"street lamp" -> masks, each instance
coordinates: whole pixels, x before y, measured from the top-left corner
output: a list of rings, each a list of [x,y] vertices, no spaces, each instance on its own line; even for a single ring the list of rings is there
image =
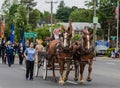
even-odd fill
[[[59,1],[50,0],[48,1],[46,1],[46,3],[50,3],[51,7],[51,29],[50,27],[51,36],[52,38],[53,32],[52,34],[53,30],[53,25],[52,27],[53,21],[53,3],[57,3]]]

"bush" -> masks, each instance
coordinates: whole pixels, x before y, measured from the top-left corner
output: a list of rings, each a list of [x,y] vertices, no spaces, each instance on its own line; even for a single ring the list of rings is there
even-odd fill
[[[72,37],[72,42],[74,42],[82,38],[83,37],[79,34],[76,34],[76,35]]]

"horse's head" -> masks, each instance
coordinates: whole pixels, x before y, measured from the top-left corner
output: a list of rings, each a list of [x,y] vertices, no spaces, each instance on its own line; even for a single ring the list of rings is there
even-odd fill
[[[91,48],[92,44],[93,35],[88,33],[89,34],[85,34],[83,37],[83,44],[84,48],[89,50]]]
[[[63,35],[63,43],[64,47],[69,47],[71,42],[70,40],[71,38],[70,39],[70,35],[66,30]]]

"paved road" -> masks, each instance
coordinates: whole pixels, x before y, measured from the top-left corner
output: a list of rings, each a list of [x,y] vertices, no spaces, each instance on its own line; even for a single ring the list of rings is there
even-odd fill
[[[16,59],[15,64],[10,67],[9,67],[6,65],[0,63],[0,88],[43,88],[41,87],[46,88],[81,88],[79,87],[84,88],[119,88],[120,86],[120,60],[116,59],[109,59],[105,57],[98,57],[97,56],[96,61],[94,61],[93,67],[92,78],[93,78],[92,82],[89,82],[85,81],[85,83],[83,85],[79,84],[79,80],[78,82],[75,82],[73,79],[74,70],[73,72],[72,70],[69,76],[69,81],[65,83],[65,85],[63,86],[59,85],[59,84],[52,81],[52,72],[50,71],[48,72],[48,76],[47,80],[43,80],[40,72],[39,77],[33,79],[35,80],[31,81],[27,81],[25,78],[25,70],[24,65],[22,66],[18,65],[18,59]],[[86,68],[85,73],[84,75],[86,79],[87,67],[87,65]],[[57,77],[58,79],[58,71],[56,71]]]

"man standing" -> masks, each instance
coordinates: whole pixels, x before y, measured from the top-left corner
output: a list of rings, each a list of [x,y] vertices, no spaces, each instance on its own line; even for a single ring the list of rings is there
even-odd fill
[[[13,49],[12,44],[9,40],[6,47],[6,52],[8,61],[8,65],[10,68],[13,63],[13,58],[14,54],[13,56],[14,52],[14,47]]]
[[[6,46],[5,47],[6,41],[7,43],[6,37],[4,37],[1,42],[1,51],[2,63],[5,63],[6,65],[6,59],[4,58],[5,54],[5,50]]]

